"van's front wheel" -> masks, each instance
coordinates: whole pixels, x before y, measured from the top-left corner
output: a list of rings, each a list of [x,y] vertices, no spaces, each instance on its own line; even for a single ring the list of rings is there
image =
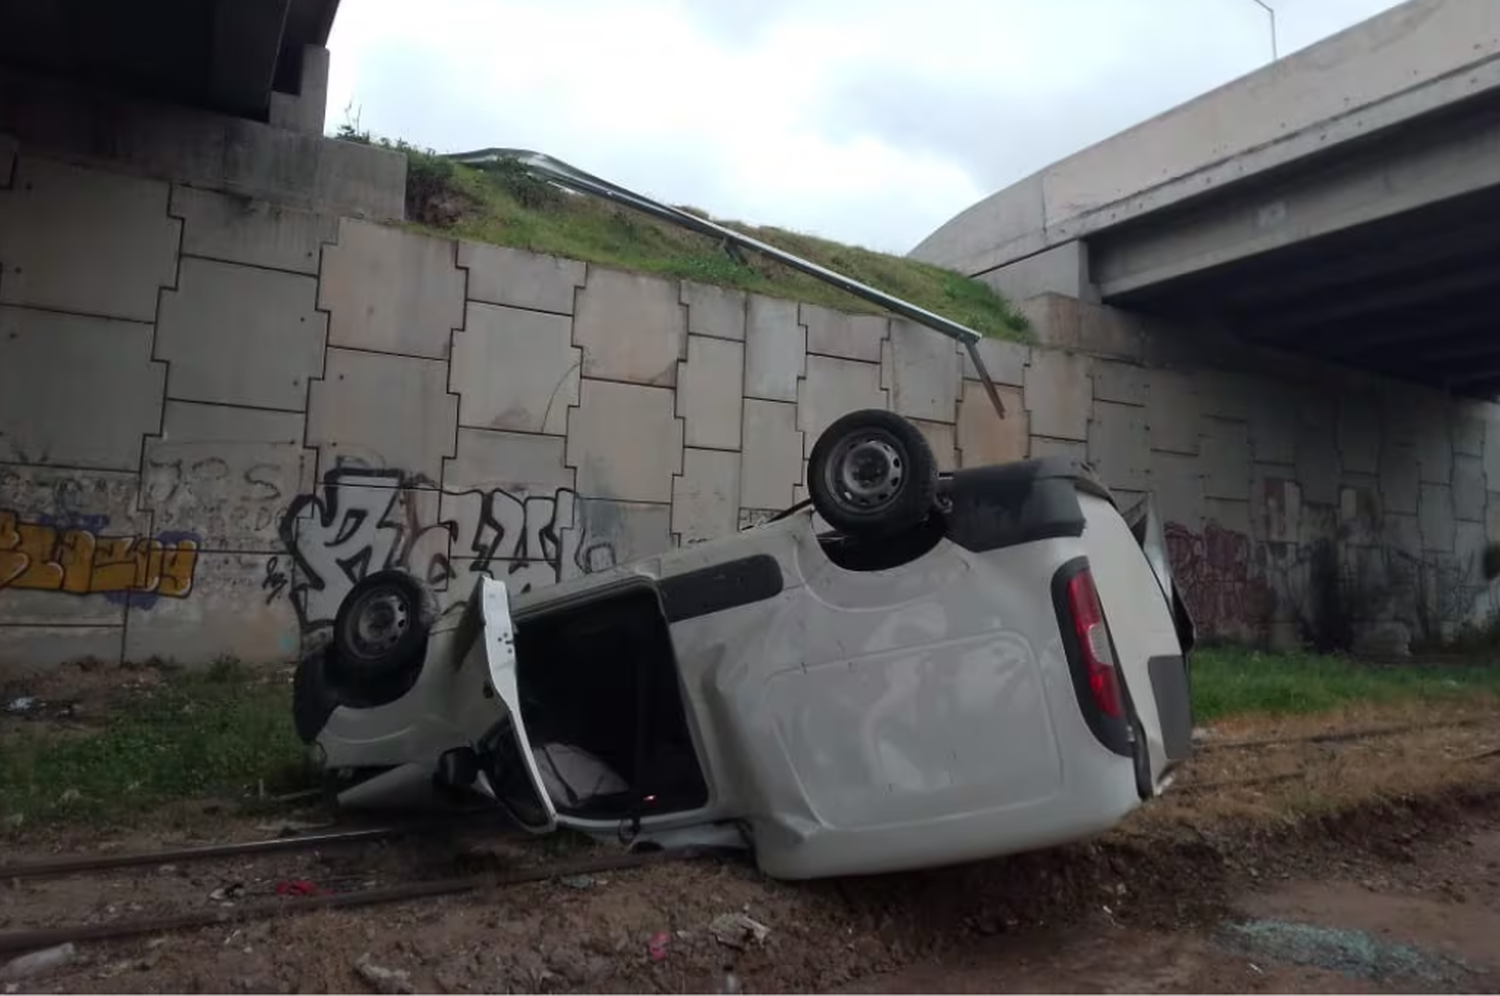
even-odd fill
[[[410,689],[423,665],[432,615],[428,597],[420,583],[411,575],[394,569],[372,573],[355,584],[342,601],[334,619],[332,648],[326,659],[329,681],[345,704],[367,708],[393,701]]]

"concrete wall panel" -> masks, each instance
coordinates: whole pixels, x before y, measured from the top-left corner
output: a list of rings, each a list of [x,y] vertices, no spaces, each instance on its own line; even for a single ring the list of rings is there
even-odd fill
[[[313,382],[308,413],[307,444],[318,447],[320,475],[339,465],[397,469],[439,481],[444,457],[454,455],[458,399],[447,392],[447,367],[443,363],[415,358],[328,348],[325,378]]]
[[[1483,410],[1475,411],[1471,409],[1463,409],[1454,414],[1452,429],[1453,433],[1453,447],[1456,454],[1480,457],[1484,455],[1486,435],[1486,423]]]
[[[798,408],[794,405],[748,398],[744,402],[744,441],[742,451],[740,504],[742,508],[780,510],[792,505],[795,487],[801,482],[804,453],[803,435],[797,429]]]
[[[472,301],[570,315],[574,313],[576,289],[585,284],[586,264],[579,261],[532,253],[501,246],[462,241],[457,245],[457,266],[467,270],[467,298]]]
[[[139,466],[142,436],[158,428],[166,367],[151,360],[152,327],[144,324],[11,307],[0,307],[0,461],[47,463],[128,471]]]
[[[1379,476],[1383,506],[1387,511],[1413,514],[1417,514],[1419,490],[1418,457],[1416,447],[1410,443],[1387,442],[1382,451]]]
[[[1266,543],[1288,546],[1298,544],[1301,538],[1302,498],[1301,488],[1295,477],[1295,466],[1256,463],[1252,471],[1252,526]]]
[[[187,255],[316,275],[319,271],[322,246],[337,240],[339,224],[336,216],[303,211],[264,201],[177,185],[172,188],[170,214],[182,220],[182,252]]]
[[[571,320],[565,317],[471,302],[467,308],[466,328],[454,335],[451,385],[460,398],[460,424],[470,427],[565,435],[568,407],[578,403],[580,351],[571,344]]]
[[[1025,406],[1030,415],[1030,432],[1040,436],[1084,442],[1087,438],[1087,423],[1092,393],[1088,358],[1081,355],[1035,350],[1025,373]]]
[[[1356,396],[1347,396],[1341,400],[1338,411],[1338,442],[1341,469],[1359,473],[1374,473],[1378,471],[1381,438],[1379,408],[1368,399]]]
[[[1296,478],[1300,483],[1304,500],[1316,504],[1331,504],[1337,500],[1339,476],[1339,453],[1332,421],[1324,424],[1304,422],[1300,425],[1295,457]],[[1415,498],[1413,494],[1413,511]]]
[[[1203,414],[1214,418],[1248,422],[1254,412],[1256,396],[1264,390],[1263,382],[1246,374],[1214,371],[1201,371],[1194,377]]]
[[[955,422],[958,386],[961,376],[961,363],[953,341],[924,327],[902,319],[892,319],[890,325],[890,336],[882,363],[882,383],[890,389],[891,409],[907,417],[947,423]]]
[[[807,352],[836,357],[878,363],[882,360],[883,343],[890,334],[890,321],[882,315],[857,315],[839,312],[803,302],[799,307],[800,320],[807,330]]]
[[[564,547],[569,553],[564,562],[563,579],[594,573],[667,551],[671,546],[671,505],[643,504],[594,499],[580,499],[576,515],[577,526],[564,532]]]
[[[1421,484],[1419,504],[1419,518],[1423,548],[1432,551],[1451,553],[1455,548],[1456,537],[1453,495],[1450,486],[1435,484]]]
[[[1089,426],[1088,457],[1109,487],[1138,491],[1148,490],[1150,486],[1150,466],[1151,454],[1148,445],[1144,411],[1136,406],[1095,400]]]
[[[1201,467],[1204,475],[1204,492],[1206,497],[1217,499],[1249,500],[1250,450],[1248,438],[1248,427],[1245,422],[1206,417],[1202,421]]]
[[[1483,522],[1485,518],[1486,488],[1481,457],[1462,455],[1456,456],[1452,484],[1455,515],[1459,520]]]
[[[1257,462],[1291,464],[1296,461],[1296,448],[1298,433],[1298,406],[1294,392],[1274,384],[1261,383],[1258,387],[1250,412],[1250,444],[1253,457]]]
[[[976,343],[976,348],[992,381],[998,385],[1002,384],[1020,387],[1024,385],[1025,369],[1030,359],[1031,347],[1021,343],[998,339],[986,338]],[[963,375],[966,379],[979,380],[979,375],[966,348],[960,348]]]
[[[575,471],[565,465],[565,439],[558,437],[458,428],[456,457],[445,461],[439,520],[451,525],[453,558],[496,559],[512,562],[553,560],[549,537],[561,535],[561,529],[573,526]]]
[[[315,483],[316,451],[303,449],[304,415],[171,401],[166,404],[161,435],[146,439],[141,482],[140,506],[152,512],[156,531],[195,533],[205,550],[276,553],[284,552],[279,527],[297,495],[311,491]]]
[[[1029,439],[1029,416],[1024,407],[1021,390],[1010,387],[996,387],[1008,414],[1003,420],[999,417],[983,385],[976,381],[964,381],[956,431],[959,466],[967,468],[998,464],[1027,459]]]
[[[577,488],[582,497],[671,504],[673,476],[682,473],[683,424],[674,414],[674,393],[667,389],[586,379],[582,381],[580,407],[569,411],[566,464],[577,469]]]
[[[836,419],[850,412],[870,408],[888,410],[890,406],[887,393],[881,386],[881,367],[875,364],[810,354],[807,359],[807,375],[800,384],[797,411],[797,427],[804,435],[804,446],[809,455],[819,435]]]
[[[226,656],[255,665],[296,659],[300,645],[298,622],[292,604],[284,598],[267,598],[263,585],[266,575],[266,556],[235,553],[199,553],[193,595],[185,599],[157,599],[152,605],[141,602],[129,606],[123,654],[127,661],[139,662],[154,658],[186,664],[204,664]]]
[[[686,311],[680,300],[680,288],[676,283],[658,278],[594,268],[579,296],[573,330],[574,342],[583,351],[583,376],[640,384],[669,387],[676,385],[677,363],[686,356]]]
[[[1179,371],[1151,370],[1148,397],[1147,416],[1150,445],[1153,450],[1188,455],[1199,453],[1201,400],[1192,378]]]
[[[1198,458],[1189,455],[1163,452],[1153,453],[1149,481],[1164,521],[1175,524],[1192,533],[1201,532],[1206,512],[1203,474]]]
[[[1034,435],[1029,440],[1030,458],[1037,459],[1059,457],[1081,462],[1086,461],[1088,456],[1086,441],[1064,440]]]
[[[317,280],[305,276],[188,257],[182,261],[179,289],[163,291],[154,355],[168,362],[167,396],[174,399],[304,411],[309,381],[321,374],[328,318],[316,310]]]
[[[1095,362],[1092,367],[1093,385],[1093,396],[1095,400],[1135,406],[1146,406],[1149,387],[1149,375],[1146,368],[1133,364],[1100,360]]]
[[[684,470],[682,476],[673,479],[672,530],[683,546],[732,534],[737,530],[739,518],[740,478],[740,455],[733,452],[687,448],[684,452]]]
[[[741,342],[691,334],[688,338],[687,359],[678,374],[677,408],[684,420],[686,446],[738,450],[741,444],[742,390],[744,375],[744,347]]]
[[[688,334],[707,336],[743,342],[745,338],[747,299],[747,293],[726,288],[682,281],[680,299],[688,311]]]
[[[912,421],[926,440],[933,453],[940,471],[952,471],[959,467],[955,425],[944,423],[913,419]]]
[[[17,163],[12,188],[0,191],[0,304],[24,305],[146,322],[155,321],[159,289],[174,284],[181,222],[167,215],[169,186],[163,182],[22,156]]]
[[[447,359],[453,330],[463,327],[465,275],[456,265],[456,248],[452,241],[346,218],[341,220],[337,244],[324,248],[317,306],[329,312],[328,336],[330,345],[435,359]]]
[[[0,626],[0,682],[21,681],[45,673],[63,665],[88,661],[114,663],[120,660],[124,626],[101,626],[69,625],[65,626]]]
[[[797,303],[757,296],[751,296],[747,312],[744,395],[748,397],[766,400],[793,402],[797,400],[797,381],[804,374],[806,357],[806,329],[799,323]]]

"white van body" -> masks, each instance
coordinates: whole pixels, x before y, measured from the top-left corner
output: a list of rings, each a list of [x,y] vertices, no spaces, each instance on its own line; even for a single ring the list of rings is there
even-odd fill
[[[810,509],[726,537],[521,595],[499,580],[480,578],[470,599],[435,619],[419,667],[386,702],[353,702],[329,687],[327,654],[310,655],[298,672],[298,727],[324,768],[351,776],[342,798],[348,805],[386,805],[462,781],[470,798],[492,799],[537,833],[563,826],[606,837],[665,844],[737,841],[752,848],[764,873],[790,879],[884,872],[956,863],[1055,845],[1099,833],[1164,788],[1191,748],[1188,659],[1194,631],[1170,574],[1160,526],[1149,498],[1124,514],[1086,466],[1049,458],[945,475],[943,509],[918,533],[874,544],[820,531]]]

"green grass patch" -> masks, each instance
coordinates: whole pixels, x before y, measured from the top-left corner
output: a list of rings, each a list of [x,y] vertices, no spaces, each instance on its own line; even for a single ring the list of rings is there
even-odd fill
[[[173,800],[228,794],[245,795],[263,785],[268,794],[310,784],[303,748],[291,725],[290,688],[283,676],[271,677],[240,665],[219,664],[205,670],[177,673],[114,707],[96,728],[64,729],[45,723],[18,723],[0,727],[0,826],[23,828],[49,823],[122,820]]]
[[[1401,701],[1460,701],[1500,694],[1500,664],[1425,665],[1418,663],[1396,665],[1359,662],[1347,658],[1300,653],[1273,654],[1238,648],[1206,647],[1193,654],[1192,694],[1195,719],[1200,723],[1240,714],[1286,715],[1316,713],[1360,702],[1385,703]]]
[[[517,164],[504,162],[482,168],[465,167],[406,143],[375,140],[408,155],[407,217],[412,227],[439,234],[581,260],[613,268],[686,279],[858,313],[881,313],[878,307],[805,274],[747,250],[730,250],[718,241],[589,196],[569,194],[531,176]],[[723,221],[719,223],[993,337],[1026,341],[1030,331],[1027,319],[988,285],[940,267],[786,230]],[[338,134],[346,140],[370,142],[370,135],[346,126]],[[683,208],[706,218],[705,211]]]

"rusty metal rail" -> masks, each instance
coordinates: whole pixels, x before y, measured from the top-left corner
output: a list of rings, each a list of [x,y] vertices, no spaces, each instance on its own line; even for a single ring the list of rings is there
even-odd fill
[[[1341,743],[1423,731],[1493,725],[1500,731],[1500,717],[1494,718],[1460,719],[1437,723],[1413,724],[1348,731],[1337,731],[1300,737],[1259,739],[1216,742],[1210,740],[1195,745],[1195,751],[1207,752],[1302,744]]]
[[[305,834],[261,840],[165,849],[104,856],[82,856],[43,861],[0,865],[0,880],[32,879],[146,866],[226,859],[264,854],[293,852],[382,841],[437,831],[484,826],[491,823],[510,824],[501,817],[484,814],[313,834]]]
[[[0,954],[13,955],[69,943],[109,940],[239,923],[319,910],[342,909],[456,895],[559,878],[638,868],[671,862],[743,856],[738,850],[707,847],[621,855],[612,857],[552,864],[476,876],[409,883],[346,893],[300,897],[164,917],[144,918],[101,924],[79,924],[53,928],[0,932]]]

